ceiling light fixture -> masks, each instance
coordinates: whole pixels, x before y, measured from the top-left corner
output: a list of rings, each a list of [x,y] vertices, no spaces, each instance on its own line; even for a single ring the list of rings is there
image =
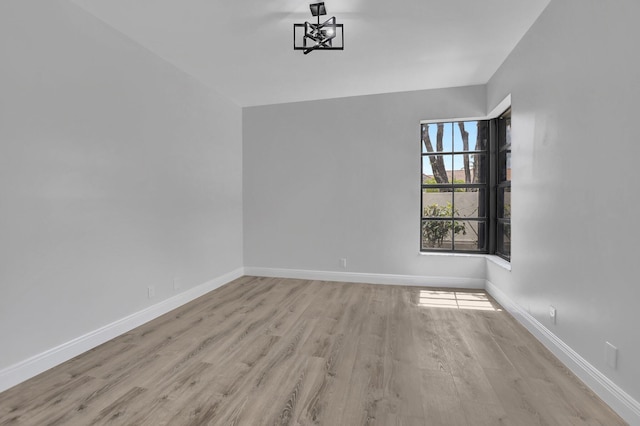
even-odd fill
[[[311,15],[317,17],[317,24],[306,22],[303,24],[294,24],[294,50],[303,50],[304,55],[316,50],[344,50],[344,44],[343,25],[335,23],[337,18],[333,17],[320,24],[320,16],[326,15],[326,10],[324,2],[310,4]]]

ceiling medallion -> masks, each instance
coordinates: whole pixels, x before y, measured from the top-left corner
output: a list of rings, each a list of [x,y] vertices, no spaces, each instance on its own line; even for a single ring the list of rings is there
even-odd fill
[[[303,50],[304,55],[316,50],[344,50],[344,42],[343,25],[335,23],[337,18],[333,17],[320,24],[320,16],[326,15],[326,10],[324,2],[310,4],[311,15],[317,17],[317,23],[294,24],[294,50]]]

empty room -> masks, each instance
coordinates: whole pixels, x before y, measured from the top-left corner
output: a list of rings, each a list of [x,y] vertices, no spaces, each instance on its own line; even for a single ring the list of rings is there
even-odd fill
[[[640,425],[640,263],[638,255],[640,196],[633,185],[640,155],[640,77],[640,2],[633,0],[284,1],[178,0],[1,0],[0,5],[0,425],[515,425]]]

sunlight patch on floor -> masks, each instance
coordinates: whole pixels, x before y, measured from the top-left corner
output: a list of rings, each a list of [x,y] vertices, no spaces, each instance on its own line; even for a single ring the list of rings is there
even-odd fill
[[[419,290],[418,306],[424,307],[447,308],[451,309],[472,310],[497,311],[503,311],[495,303],[490,300],[486,293],[480,292],[467,292],[439,290]]]

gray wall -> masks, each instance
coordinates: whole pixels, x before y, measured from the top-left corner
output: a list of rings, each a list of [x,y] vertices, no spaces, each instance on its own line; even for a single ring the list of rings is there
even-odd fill
[[[635,219],[640,216],[640,199],[638,195],[638,160],[640,156],[640,56],[638,52],[640,4],[637,0],[602,1],[598,0],[554,0],[519,44],[488,84],[488,106],[492,107],[511,92],[513,109],[513,215],[512,272],[508,273],[488,264],[488,278],[576,351],[635,398],[640,401],[640,344],[638,304],[640,299],[638,248],[640,232]],[[619,347],[618,370],[606,366],[604,353],[605,340]],[[557,325],[550,324],[548,311],[550,303],[557,308]]]
[[[247,108],[243,110],[243,150],[244,246],[245,266],[250,267],[342,271],[339,258],[347,258],[347,271],[354,272],[416,275],[459,278],[484,278],[484,259],[419,255],[420,179],[420,120],[459,117],[475,117],[484,115],[486,102],[484,86],[469,87],[378,95]]]
[[[242,266],[241,109],[66,1],[52,0],[25,1],[11,0],[0,3],[0,369],[96,329],[173,295],[173,277],[182,278],[184,290]],[[147,299],[147,285],[156,285],[156,299]]]

